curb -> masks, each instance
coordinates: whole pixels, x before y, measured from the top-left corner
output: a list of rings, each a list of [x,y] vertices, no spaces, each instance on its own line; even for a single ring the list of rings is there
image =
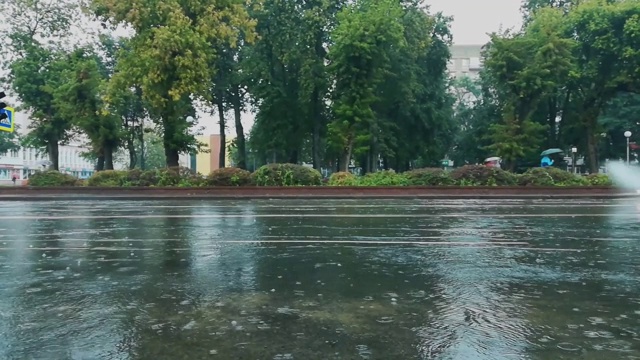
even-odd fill
[[[10,201],[95,200],[147,200],[242,199],[408,199],[566,199],[611,199],[640,197],[640,193],[611,187],[482,187],[222,187],[200,188],[159,188],[155,187],[125,188],[62,187],[54,188],[12,187],[10,188],[0,188],[0,200]]]

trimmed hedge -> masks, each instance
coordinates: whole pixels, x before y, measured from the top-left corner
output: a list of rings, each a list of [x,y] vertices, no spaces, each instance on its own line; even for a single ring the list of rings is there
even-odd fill
[[[446,186],[455,185],[453,178],[444,170],[440,168],[425,168],[421,169],[417,169],[413,170],[403,173],[406,177],[408,182],[411,186]]]
[[[242,169],[229,167],[227,168],[223,168],[217,169],[210,173],[206,179],[206,185],[211,186],[246,186],[252,184],[251,174],[250,172]]]
[[[54,171],[38,172],[30,177],[28,185],[38,187],[73,186],[116,187],[195,187],[218,186],[318,186],[323,184],[321,174],[312,168],[294,164],[270,164],[262,167],[252,174],[245,170],[234,168],[224,168],[215,170],[205,178],[187,168],[165,169],[142,171],[138,169],[123,171],[110,170],[97,172],[86,181],[77,179],[72,176]],[[330,186],[361,186],[365,187],[378,186],[611,186],[614,182],[605,174],[596,174],[585,176],[576,175],[556,168],[531,168],[521,176],[499,169],[473,165],[459,168],[449,172],[438,168],[415,169],[404,173],[396,173],[392,171],[381,171],[360,176],[345,172],[338,172],[331,175],[326,184]]]
[[[357,177],[353,174],[349,172],[337,172],[332,174],[329,178],[328,185],[331,186],[358,186],[358,181]]]
[[[256,170],[252,175],[253,183],[258,186],[318,186],[322,184],[322,175],[316,170],[302,165],[283,163],[285,164],[271,164],[265,165]]]
[[[77,185],[78,179],[70,175],[61,173],[57,171],[39,171],[29,177],[28,182],[29,186],[40,187],[50,187],[69,186],[73,186]]]
[[[522,186],[584,186],[591,185],[589,181],[586,177],[581,176],[556,168],[533,168],[528,170],[518,178],[518,184]]]
[[[515,174],[496,168],[489,167],[481,165],[467,165],[451,171],[451,177],[456,185],[463,186],[512,186],[517,184],[518,176]]]

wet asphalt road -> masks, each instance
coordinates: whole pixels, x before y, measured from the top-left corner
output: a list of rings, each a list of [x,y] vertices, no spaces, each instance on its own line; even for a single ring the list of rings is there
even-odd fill
[[[115,201],[5,202],[0,210],[0,359],[562,359],[640,359],[640,204],[633,200],[528,201],[324,200],[263,200],[259,201]]]

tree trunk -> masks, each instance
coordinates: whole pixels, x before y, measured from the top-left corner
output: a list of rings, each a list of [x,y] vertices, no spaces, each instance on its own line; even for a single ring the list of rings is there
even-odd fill
[[[134,139],[135,133],[127,138],[127,146],[129,154],[129,169],[131,170],[135,168],[137,163],[138,158],[136,152]]]
[[[233,105],[236,133],[236,140],[238,163],[236,166],[241,169],[247,169],[246,143],[243,126],[241,119],[241,106],[239,90],[240,89],[236,88],[233,97]]]
[[[178,168],[179,166],[179,153],[176,151],[166,146],[166,140],[165,142],[165,154],[167,166],[169,168]]]
[[[559,123],[556,122],[557,112],[558,114],[557,103],[557,96],[553,96],[548,103],[549,108],[548,115],[549,135],[547,145],[548,148],[558,147],[558,137]]]
[[[313,168],[320,171],[321,165],[321,142],[322,120],[322,116],[320,108],[321,99],[319,99],[319,91],[316,84],[313,91],[311,102],[312,102],[311,106],[313,123],[312,132],[312,158]]]
[[[140,149],[140,169],[144,171],[146,167],[145,156],[145,151],[144,133],[144,129],[142,123],[141,123],[138,134],[141,148]]]
[[[588,125],[587,130],[587,150],[589,165],[589,171],[591,174],[595,174],[599,172],[598,155],[598,141],[599,139],[597,135],[595,134],[594,127]]]
[[[167,105],[167,108],[162,117],[162,121],[164,126],[163,137],[163,143],[165,152],[166,164],[168,168],[178,168],[180,164],[179,163],[179,152],[176,148],[174,141],[174,136],[176,136],[177,129],[176,128],[175,121],[176,121],[174,112],[172,109],[171,105]]]
[[[289,157],[288,162],[292,164],[297,164],[299,160],[299,154],[298,150],[292,150],[289,155]]]
[[[224,168],[226,164],[226,133],[225,135],[226,127],[225,121],[224,106],[222,98],[219,95],[217,102],[217,107],[219,115],[220,144],[219,155],[219,168]]]
[[[340,159],[340,166],[339,170],[343,172],[348,172],[352,153],[353,147],[353,139],[349,139],[346,147],[344,150]]]
[[[104,158],[104,169],[107,170],[114,170],[113,157],[113,150],[110,146],[106,146],[103,148]]]
[[[47,150],[51,164],[49,168],[52,170],[59,171],[59,144],[57,140],[53,141],[49,141],[47,145]]]
[[[105,168],[105,158],[104,153],[101,149],[97,159],[96,170],[97,171],[103,171]]]

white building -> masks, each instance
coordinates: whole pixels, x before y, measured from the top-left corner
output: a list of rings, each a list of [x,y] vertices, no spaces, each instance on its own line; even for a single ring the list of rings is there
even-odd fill
[[[39,170],[44,170],[49,159],[47,155],[43,154],[38,154],[36,150],[31,148],[22,148],[11,152],[0,154],[0,184],[4,184],[11,183],[14,176],[18,181],[28,179],[29,175]],[[80,146],[72,145],[59,146],[59,166],[60,172],[67,173],[81,179],[90,177],[94,173],[95,164],[83,158],[81,155],[86,149]]]
[[[448,70],[450,75],[455,78],[466,76],[476,80],[479,76],[479,73],[483,66],[481,56],[482,49],[483,45],[453,45],[450,47],[451,57],[448,66]]]
[[[17,179],[18,184],[21,180],[28,179],[29,175],[39,170],[45,169],[49,159],[47,154],[38,154],[36,149],[28,148],[21,148],[18,150],[0,154],[0,185],[4,185],[11,184],[14,177]],[[88,150],[79,144],[62,145],[59,148],[59,170],[79,178],[88,178],[94,172],[95,164],[83,158],[81,154]],[[15,122],[21,134],[27,134],[30,121],[27,113],[21,112],[16,112],[15,117]]]

